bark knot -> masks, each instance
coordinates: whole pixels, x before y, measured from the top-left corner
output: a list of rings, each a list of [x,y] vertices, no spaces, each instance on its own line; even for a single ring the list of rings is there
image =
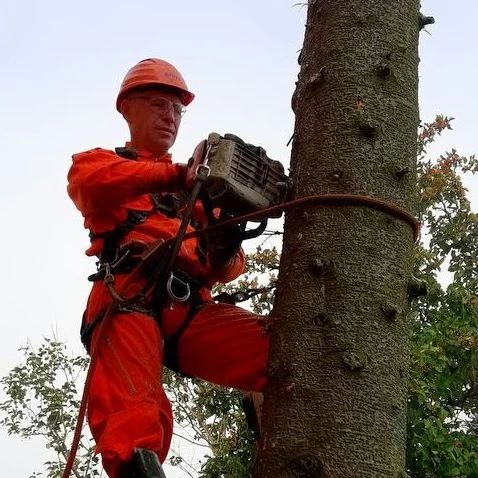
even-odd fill
[[[369,139],[374,139],[378,136],[379,130],[379,129],[378,125],[373,124],[370,122],[363,122],[359,127],[361,134],[365,137]]]
[[[342,356],[342,360],[345,366],[351,371],[355,371],[360,370],[364,368],[366,364],[366,358],[362,354],[352,351],[347,351]]]
[[[396,170],[394,174],[396,177],[400,179],[411,173],[411,169],[408,167],[404,167]]]
[[[323,83],[326,79],[326,76],[327,70],[324,66],[320,68],[319,72],[313,75],[307,80],[307,84],[312,85],[319,84]]]
[[[390,321],[391,322],[395,322],[400,314],[401,310],[397,305],[389,303],[385,303],[381,305],[381,310],[386,319]]]
[[[421,13],[419,15],[419,29],[422,30],[425,26],[436,23],[434,17],[428,16],[426,16]]]
[[[320,312],[312,318],[312,321],[315,326],[320,326],[328,324],[331,322],[330,319],[325,313],[321,312]]]
[[[287,463],[286,468],[283,473],[281,473],[279,478],[284,478],[293,476],[295,478],[325,478],[324,467],[320,458],[312,455],[303,455],[293,459]]]
[[[385,79],[386,79],[390,76],[391,72],[391,67],[387,64],[385,63],[381,63],[377,68],[377,74],[380,78]]]
[[[323,276],[327,274],[330,270],[332,266],[332,262],[330,260],[324,259],[315,259],[313,260],[312,260],[310,265],[310,269],[314,275],[319,276]]]

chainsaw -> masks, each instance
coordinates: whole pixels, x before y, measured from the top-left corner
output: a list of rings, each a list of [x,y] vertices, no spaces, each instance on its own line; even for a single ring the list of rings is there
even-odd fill
[[[212,208],[219,208],[230,216],[234,217],[265,209],[284,202],[287,191],[288,177],[285,173],[283,165],[278,161],[270,159],[262,147],[246,143],[240,138],[232,134],[226,134],[222,136],[217,133],[210,133],[207,139],[199,143],[188,163],[187,183],[192,184],[198,169],[202,165],[206,165],[209,169],[209,174],[202,186],[201,197]],[[281,213],[276,213],[268,217],[280,217]]]

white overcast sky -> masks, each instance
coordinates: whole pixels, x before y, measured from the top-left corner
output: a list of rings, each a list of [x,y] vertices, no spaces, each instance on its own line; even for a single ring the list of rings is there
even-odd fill
[[[98,146],[109,148],[120,145],[127,139],[127,128],[113,107],[117,90],[125,71],[139,60],[153,56],[169,60],[181,70],[190,88],[198,95],[185,116],[177,143],[172,150],[176,161],[185,162],[196,144],[211,131],[235,133],[250,142],[264,146],[270,156],[288,165],[290,150],[286,145],[292,133],[294,120],[290,107],[290,99],[298,71],[297,56],[303,41],[305,10],[288,0],[245,0],[234,2],[211,0],[154,1],[150,0],[85,0],[74,2],[55,0],[3,0],[0,16],[0,90],[2,94],[0,120],[1,150],[3,169],[0,178],[0,212],[2,232],[0,240],[2,331],[0,335],[0,377],[23,358],[17,349],[29,340],[36,345],[53,331],[75,352],[82,352],[78,335],[80,319],[89,288],[86,277],[94,268],[93,261],[83,255],[89,241],[81,218],[66,194],[66,176],[72,153]],[[434,149],[438,153],[455,146],[463,155],[478,152],[476,117],[478,111],[476,29],[478,3],[472,0],[422,0],[422,12],[435,17],[437,23],[421,33],[420,98],[422,121],[431,121],[438,112],[455,117],[454,131],[447,133]],[[0,453],[3,476],[23,478],[41,467],[46,455],[39,441],[24,442],[8,436],[0,430]],[[467,182],[476,189],[477,180]]]

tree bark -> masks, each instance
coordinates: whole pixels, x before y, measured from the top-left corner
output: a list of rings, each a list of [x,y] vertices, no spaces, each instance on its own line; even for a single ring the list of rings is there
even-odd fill
[[[313,207],[286,213],[283,249],[271,331],[272,344],[263,412],[263,431],[255,473],[259,478],[364,477],[405,477],[406,409],[409,348],[409,326],[407,315],[412,270],[414,237],[411,225],[392,214],[361,205],[357,204]],[[419,0],[309,0],[304,45],[299,57],[300,71],[292,103],[296,121],[291,160],[292,198],[328,194],[350,194],[370,196],[386,201],[415,215],[417,206],[416,175],[418,112],[418,66]]]

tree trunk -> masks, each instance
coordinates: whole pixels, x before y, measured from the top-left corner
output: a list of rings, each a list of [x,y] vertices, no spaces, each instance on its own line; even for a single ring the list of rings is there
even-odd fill
[[[270,378],[266,391],[263,412],[263,432],[255,476],[260,478],[315,477],[340,478],[383,477],[405,477],[406,406],[409,348],[409,325],[407,319],[412,268],[414,240],[412,226],[394,214],[363,205],[358,203],[316,206],[286,214],[283,252],[271,330],[272,342],[269,370]],[[317,194],[349,194],[373,196],[414,214],[417,206],[416,175],[418,112],[418,64],[419,0],[309,0],[305,39],[299,62],[301,67],[292,106],[297,116],[291,159],[292,195],[294,199]]]

